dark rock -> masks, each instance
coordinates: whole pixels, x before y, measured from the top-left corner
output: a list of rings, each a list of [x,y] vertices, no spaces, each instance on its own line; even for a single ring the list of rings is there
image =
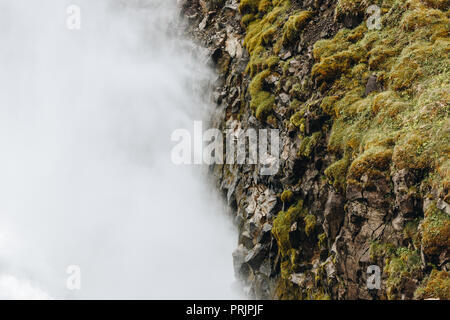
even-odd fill
[[[265,223],[262,228],[258,236],[257,241],[258,242],[264,244],[264,243],[268,243],[271,239],[271,235],[272,225],[269,223]]]
[[[339,231],[343,221],[345,215],[343,201],[343,197],[339,194],[331,190],[328,195],[328,199],[325,206],[324,215],[324,223],[325,231],[329,239],[335,239]]]
[[[254,270],[256,270],[260,267],[266,256],[267,250],[268,252],[267,247],[262,245],[258,243],[249,252],[246,256],[244,261]]]
[[[376,75],[370,75],[366,85],[364,96],[366,96],[372,92],[377,91],[378,91],[382,88],[381,87],[380,83],[378,83]]]

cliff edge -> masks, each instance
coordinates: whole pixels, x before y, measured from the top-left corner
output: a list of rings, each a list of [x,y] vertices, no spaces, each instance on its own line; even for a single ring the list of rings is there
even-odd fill
[[[217,108],[212,124],[223,131],[269,128],[279,129],[281,149],[279,173],[268,176],[259,175],[259,165],[213,165],[211,170],[233,214],[239,233],[238,246],[233,256],[236,273],[251,298],[262,299],[450,299],[450,160],[450,75],[449,0],[180,0],[179,6],[188,23],[187,33],[210,50],[211,60],[218,75],[214,93]],[[370,277],[379,267],[380,285]]]

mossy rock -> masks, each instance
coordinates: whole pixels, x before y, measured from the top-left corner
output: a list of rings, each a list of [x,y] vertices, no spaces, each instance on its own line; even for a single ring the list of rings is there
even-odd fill
[[[442,251],[450,249],[450,216],[436,207],[434,203],[430,205],[430,206],[426,212],[424,221],[423,221],[421,226],[422,232],[422,246],[425,254],[430,255],[439,255]]]
[[[301,11],[300,13],[290,16],[288,20],[284,26],[283,31],[282,42],[285,47],[293,43],[297,38],[298,40],[299,33],[302,29],[313,16],[313,12],[309,11]]]
[[[433,269],[430,275],[423,281],[422,286],[417,289],[415,293],[415,299],[433,299],[450,300],[450,273],[444,270],[440,270]]]

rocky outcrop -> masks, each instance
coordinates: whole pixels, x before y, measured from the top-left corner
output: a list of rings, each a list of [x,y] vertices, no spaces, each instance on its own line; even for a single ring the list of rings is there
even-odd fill
[[[415,164],[418,160],[402,156],[401,129],[392,135],[379,123],[380,131],[368,138],[365,132],[377,130],[376,121],[382,121],[374,115],[387,102],[391,114],[401,112],[402,104],[416,102],[397,99],[397,92],[408,89],[410,95],[420,97],[419,88],[401,89],[395,77],[396,60],[387,66],[380,61],[392,57],[406,63],[399,49],[410,50],[408,44],[390,51],[376,46],[377,41],[388,41],[367,30],[364,21],[367,17],[365,1],[289,1],[183,0],[179,2],[182,14],[188,21],[187,33],[210,51],[211,61],[218,75],[213,98],[218,108],[211,123],[222,130],[279,128],[281,147],[279,172],[269,176],[259,175],[259,165],[213,165],[211,170],[232,212],[239,234],[238,246],[232,257],[236,273],[250,297],[260,299],[379,299],[449,298],[449,243],[450,229],[448,195],[445,183],[436,186],[430,177],[431,172],[441,172],[437,167]],[[424,2],[408,1],[407,5],[391,1],[382,7],[385,17],[383,23],[395,31],[399,22],[406,23],[410,16],[425,10],[439,19],[447,20],[434,5],[437,1]],[[370,289],[367,285],[369,265],[377,265],[382,269],[380,289]],[[364,105],[370,105],[367,127],[353,112],[365,113]],[[446,72],[440,69],[427,77],[437,79]],[[446,159],[444,149],[435,147],[434,151]],[[448,39],[443,26],[438,39]],[[448,128],[438,131],[448,140]],[[443,287],[435,288],[437,278]],[[409,32],[410,25],[400,26]]]

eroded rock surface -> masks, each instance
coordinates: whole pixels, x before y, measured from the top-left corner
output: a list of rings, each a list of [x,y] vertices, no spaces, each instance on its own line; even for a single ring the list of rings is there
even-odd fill
[[[383,159],[392,157],[392,153],[386,152],[375,158],[360,158],[332,151],[330,139],[334,118],[326,109],[328,100],[338,99],[330,95],[332,78],[348,71],[337,69],[330,75],[318,67],[312,72],[313,66],[320,61],[314,57],[314,46],[320,39],[331,39],[344,27],[355,31],[348,36],[354,44],[365,35],[357,33],[364,27],[364,11],[351,12],[337,7],[336,1],[294,1],[278,13],[286,15],[282,47],[271,52],[276,66],[257,66],[244,43],[249,26],[243,22],[248,19],[267,17],[268,13],[257,13],[253,7],[239,7],[240,1],[182,0],[180,4],[181,12],[189,22],[187,33],[208,49],[218,77],[215,87],[216,114],[212,122],[214,127],[224,130],[231,128],[247,129],[276,128],[280,130],[280,168],[277,174],[266,176],[259,175],[259,165],[215,165],[211,168],[219,189],[230,207],[239,231],[239,239],[233,258],[236,273],[250,297],[261,299],[385,299],[409,299],[422,296],[416,292],[428,275],[448,281],[449,258],[448,243],[448,224],[449,204],[444,200],[445,196],[432,186],[426,196],[418,191],[424,178],[424,171],[396,167]],[[270,74],[263,79],[260,86],[273,97],[273,109],[267,114],[255,112],[251,105],[251,81],[265,70],[270,70]],[[387,95],[375,76],[368,71],[365,76],[357,79],[360,90],[355,99]],[[436,243],[435,239],[427,240],[427,215],[442,219],[443,243]],[[383,272],[380,290],[367,288],[368,265],[378,265]],[[294,15],[303,28],[292,37],[286,31],[289,18]],[[271,35],[269,27],[262,46],[272,46],[278,34]],[[374,64],[373,59],[360,62],[356,67]],[[313,12],[306,14],[305,23],[301,12]],[[346,171],[338,172],[341,164]],[[249,66],[263,69],[249,70]],[[394,55],[393,51],[382,54]]]

